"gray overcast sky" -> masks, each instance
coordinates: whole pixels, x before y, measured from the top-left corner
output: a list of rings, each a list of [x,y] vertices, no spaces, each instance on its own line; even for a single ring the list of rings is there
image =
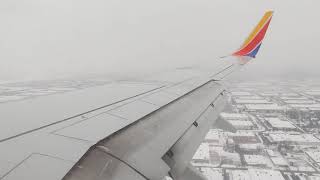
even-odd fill
[[[109,72],[119,72],[143,70],[149,67],[158,68],[167,68],[187,65],[214,60],[237,49],[251,30],[262,16],[265,10],[272,9],[275,13],[270,29],[256,60],[242,70],[243,75],[261,74],[267,75],[291,73],[297,75],[309,73],[318,74],[320,46],[318,44],[320,39],[319,10],[320,4],[319,0],[209,0],[164,0],[158,1],[140,0],[16,0],[0,0],[0,79],[41,79]]]

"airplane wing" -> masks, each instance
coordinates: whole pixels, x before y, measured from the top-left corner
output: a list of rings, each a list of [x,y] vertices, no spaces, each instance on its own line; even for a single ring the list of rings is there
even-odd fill
[[[251,59],[255,58],[272,17],[272,12],[268,11],[238,51],[226,58],[215,61],[205,67],[185,67],[136,79],[111,80],[93,87],[86,87],[71,91],[64,91],[58,94],[51,85],[47,87],[51,94],[0,103],[0,180],[62,180],[98,180],[102,179],[119,180],[127,180],[162,179],[166,176],[170,176],[174,179],[199,179],[203,178],[189,163],[193,155],[211,126],[216,120],[226,101],[225,89],[221,83],[224,78]]]

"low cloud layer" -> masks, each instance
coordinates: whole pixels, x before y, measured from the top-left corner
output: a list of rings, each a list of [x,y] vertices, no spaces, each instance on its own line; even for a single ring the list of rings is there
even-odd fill
[[[268,33],[256,60],[242,70],[243,76],[252,76],[252,74],[266,76],[283,76],[294,77],[289,74],[308,76],[309,75],[318,76],[320,46],[318,44],[320,37],[320,26],[318,22],[320,15],[318,9],[320,2],[316,0],[303,1],[293,0],[263,0],[259,1],[249,0],[234,1],[230,0],[167,0],[157,1],[139,0],[135,1],[129,0],[112,1],[98,0],[87,1],[83,0],[31,0],[27,1],[19,0],[1,0],[0,5],[0,57],[1,61],[0,72],[0,79],[19,80],[42,79],[64,77],[91,74],[99,74],[117,72],[152,71],[156,69],[162,69],[199,63],[204,64],[219,57],[227,54],[238,48],[242,42],[266,10],[273,9],[275,14]]]

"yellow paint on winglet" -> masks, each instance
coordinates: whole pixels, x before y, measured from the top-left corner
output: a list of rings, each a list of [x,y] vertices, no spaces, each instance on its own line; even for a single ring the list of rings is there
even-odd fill
[[[267,11],[259,22],[258,24],[250,34],[241,47],[242,48],[249,44],[256,35],[262,28],[264,25],[270,18],[273,14],[273,11]]]

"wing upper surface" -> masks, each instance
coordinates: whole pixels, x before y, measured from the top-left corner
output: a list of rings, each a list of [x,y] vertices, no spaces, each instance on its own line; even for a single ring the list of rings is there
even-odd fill
[[[82,156],[89,148],[100,140],[105,138],[141,118],[167,104],[198,87],[210,80],[210,75],[214,75],[222,69],[229,65],[229,63],[223,63],[213,71],[207,71],[202,69],[190,68],[177,69],[172,72],[166,72],[133,81],[129,81],[111,82],[105,85],[68,92],[30,98],[18,101],[14,101],[0,104],[0,113],[2,117],[0,136],[0,175],[1,179],[18,179],[23,176],[33,179],[42,179],[46,175],[52,177],[51,179],[61,179],[60,174],[65,174]],[[47,163],[50,163],[51,167],[40,173],[29,173],[37,171],[33,168],[39,168]],[[55,175],[50,175],[53,168],[56,172]],[[27,164],[33,164],[29,167]]]

